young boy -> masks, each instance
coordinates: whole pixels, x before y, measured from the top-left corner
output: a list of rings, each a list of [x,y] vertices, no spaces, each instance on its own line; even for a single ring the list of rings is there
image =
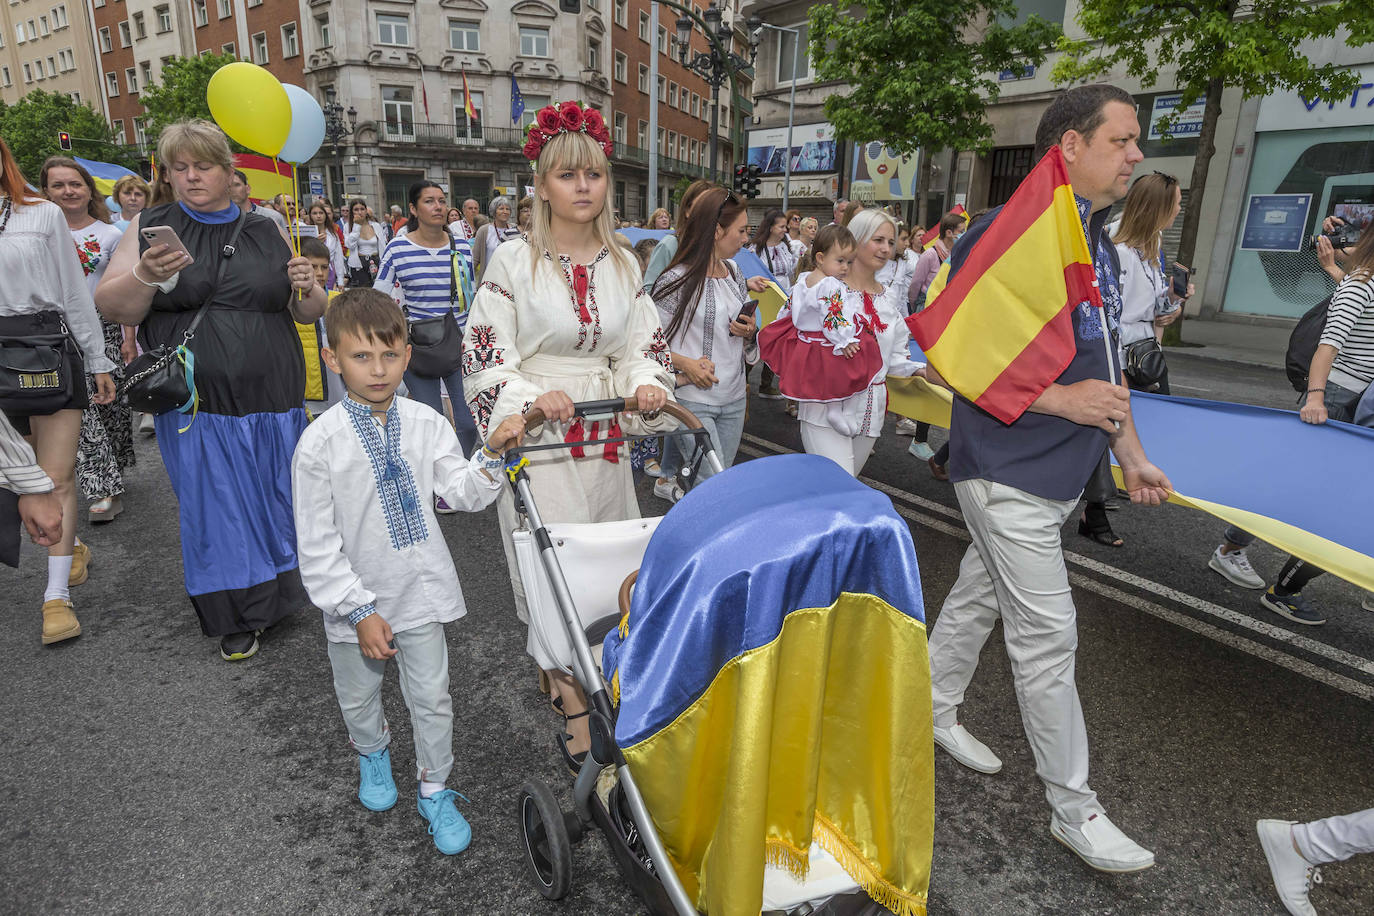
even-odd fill
[[[453,726],[444,625],[467,613],[454,567],[432,507],[432,493],[463,510],[478,511],[496,501],[501,485],[501,450],[522,440],[523,421],[515,416],[502,423],[470,461],[464,457],[452,426],[429,406],[395,396],[410,355],[405,318],[390,298],[369,288],[340,293],[329,310],[326,362],[348,390],[345,399],[319,416],[303,433],[292,461],[293,498],[301,576],[314,605],[322,609],[335,690],[352,746],[360,756],[359,802],[372,811],[387,811],[398,799],[387,750],[390,738],[380,696],[386,661],[395,657],[412,721],[419,783],[417,806],[439,851],[450,856],[467,848],[472,832],[454,804],[458,794],[444,785],[453,763]]]
[[[341,383],[328,372],[323,364],[322,350],[324,346],[325,320],[321,319],[309,324],[296,323],[296,328],[302,343],[306,367],[306,386],[305,401],[325,401],[327,406],[332,406],[340,401],[344,395]],[[331,256],[326,244],[320,239],[307,237],[300,241],[300,254],[311,262],[317,284],[328,292],[332,300],[339,292],[331,288],[328,281]]]

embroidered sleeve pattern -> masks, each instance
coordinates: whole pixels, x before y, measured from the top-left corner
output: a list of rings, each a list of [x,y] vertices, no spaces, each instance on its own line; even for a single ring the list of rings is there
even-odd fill
[[[668,346],[661,329],[654,329],[649,348],[644,351],[645,357],[656,361],[670,372],[674,371]]]
[[[841,293],[837,291],[822,299],[825,310],[822,320],[824,327],[831,330],[837,330],[850,324],[845,317],[843,297]]]
[[[503,287],[489,280],[481,283],[480,288],[488,289],[498,294],[512,303],[516,301],[514,295],[509,291]]]
[[[496,347],[496,334],[492,325],[476,325],[468,329],[468,338],[462,354],[464,375],[502,365],[504,364],[504,348]]]
[[[488,427],[502,390],[508,383],[503,381],[478,393],[472,398],[472,405],[476,412],[475,419],[484,440],[488,434]]]
[[[354,408],[352,400],[345,400],[353,426],[371,463],[378,494],[383,508],[392,547],[399,551],[429,539],[413,471],[400,452],[401,418],[394,406],[388,413],[384,437],[367,408]]]

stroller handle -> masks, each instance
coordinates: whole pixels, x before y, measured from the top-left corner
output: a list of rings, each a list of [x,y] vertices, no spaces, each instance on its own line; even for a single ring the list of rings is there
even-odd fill
[[[627,398],[618,398],[573,403],[574,415],[578,417],[619,412],[633,412],[639,410],[636,398],[632,396]],[[687,429],[704,429],[702,422],[690,411],[671,400],[658,410],[676,419]],[[533,407],[524,414],[526,430],[530,430],[544,423],[547,419],[541,408]]]

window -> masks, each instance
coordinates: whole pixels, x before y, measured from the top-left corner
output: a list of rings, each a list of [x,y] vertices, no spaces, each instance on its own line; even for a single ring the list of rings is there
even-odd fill
[[[636,145],[640,149],[647,149],[648,145],[647,136],[647,123],[642,120],[638,120],[637,125]]]
[[[20,22],[15,25],[16,37],[16,43],[23,44],[26,40],[26,35],[24,23]]]
[[[67,12],[65,4],[60,4],[52,10],[54,27],[56,29],[66,28],[69,24]]]
[[[667,81],[665,77],[661,75],[658,78],[657,92],[658,98],[660,102],[666,102],[667,96]]]
[[[551,98],[546,95],[534,95],[526,93],[524,96],[526,104],[519,125],[522,130],[534,120],[535,113],[551,104]]]
[[[628,58],[623,52],[615,52],[614,63],[614,77],[616,81],[623,83],[627,83],[628,79]]]
[[[600,0],[586,0],[586,4],[589,9],[597,10],[599,7]]]
[[[132,17],[133,25],[136,38],[139,40],[145,39],[147,35],[145,17],[142,12],[135,12]]]
[[[615,112],[613,122],[613,138],[616,143],[626,144],[627,122],[627,116],[622,112]]]
[[[234,42],[230,42],[223,45],[221,49],[223,53],[230,55],[235,55],[236,51]]]
[[[410,44],[409,28],[410,24],[408,15],[384,14],[379,12],[376,18],[379,44],[387,45],[406,46]]]
[[[74,55],[71,48],[66,48],[59,51],[58,58],[61,71],[66,72],[75,69],[74,59]]]
[[[150,62],[145,61],[140,64],[141,80],[141,84],[145,90],[152,85],[152,74]]]
[[[699,152],[698,154],[699,146],[698,141],[693,138],[690,142],[690,153],[688,161],[692,164],[695,165],[699,163]]]
[[[613,16],[613,20],[616,25],[623,28],[627,27],[627,16],[628,0],[614,0]]]
[[[660,54],[668,54],[669,45],[667,28],[663,26],[659,26],[657,36],[657,46]]]
[[[676,133],[677,132],[669,131],[668,136],[667,155],[671,158],[678,158],[677,153],[677,143],[678,137]]]
[[[449,46],[452,50],[476,53],[480,51],[480,23],[472,21],[452,19],[448,20],[449,35]]]
[[[391,139],[405,138],[414,139],[414,115],[413,92],[412,87],[394,86],[381,86],[386,136]]]
[[[120,39],[120,47],[125,48],[130,46],[132,42],[131,40],[130,27],[127,20],[118,23],[118,28]]]
[[[110,31],[108,27],[102,27],[99,31],[99,40],[100,48],[102,53],[108,53],[112,51],[112,41]]]
[[[58,73],[57,65],[53,56],[46,57],[48,77],[56,77]]]
[[[626,209],[626,184],[622,179],[615,182],[614,201],[614,205],[617,213],[623,216]]]
[[[589,40],[588,44],[587,59],[587,69],[596,72],[600,72],[600,62],[601,46],[599,41],[593,40]]]
[[[109,97],[117,97],[119,94],[119,84],[116,72],[108,72],[105,74],[106,84],[106,92]],[[26,81],[28,81],[29,65],[25,64]]]
[[[692,108],[691,113],[694,117],[702,115],[704,110],[702,103],[702,99],[700,95],[694,92],[692,95]]]
[[[637,87],[640,92],[648,95],[649,89],[649,69],[646,65],[640,64],[638,68],[638,74]]]
[[[34,82],[31,70],[31,66],[28,62],[22,65],[25,84]],[[117,96],[117,83],[115,83],[115,93]]]
[[[111,122],[112,131],[119,142],[126,142],[124,123],[122,119],[116,119]]]
[[[160,34],[172,31],[173,25],[169,6],[163,5],[154,8],[154,12],[157,19],[157,32]]]
[[[649,39],[650,18],[649,13],[642,11],[639,14],[638,31],[638,37],[643,41],[647,43]]]
[[[0,66],[0,84],[6,87],[10,87],[12,84],[9,66]]]
[[[666,147],[666,132],[665,128],[659,127],[657,131],[657,151],[659,155],[664,155]]]
[[[45,37],[50,33],[49,21],[47,15],[40,15],[39,18],[40,34]]]
[[[135,68],[125,68],[125,79],[128,92],[132,94],[138,92],[138,78]]]
[[[217,0],[217,15],[219,19],[228,18],[232,16],[232,0]]]
[[[453,101],[454,121],[457,137],[461,139],[480,140],[483,136],[482,129],[484,106],[484,96],[482,92],[469,92],[475,117],[468,118],[464,105],[464,95],[462,89],[457,89],[452,92]]]
[[[205,27],[208,23],[207,0],[193,0],[192,4],[194,21],[196,27]]]
[[[259,6],[262,4],[262,0],[247,0],[246,6],[250,8]]]
[[[260,32],[251,36],[251,43],[253,51],[252,57],[255,64],[264,65],[270,61],[267,37],[265,32]]]
[[[795,36],[789,32],[775,32],[778,37],[777,78],[778,82],[791,82],[793,78],[792,70],[794,51],[797,61],[799,79],[804,80],[808,78],[810,66],[808,49],[809,24],[804,22],[795,27],[799,33]]]
[[[106,5],[105,0],[93,0],[93,8],[102,8]]]
[[[314,17],[316,28],[317,41],[318,47],[323,48],[330,47],[332,43],[329,12],[325,12]]]
[[[678,84],[674,82],[670,82],[668,96],[668,105],[675,108],[678,107],[679,88]]]
[[[135,138],[136,144],[141,148],[146,148],[147,140],[144,121],[142,117],[133,119]]]
[[[296,22],[291,22],[281,26],[282,57],[288,59],[297,56],[299,52],[298,30]]]
[[[549,57],[549,30],[544,28],[521,26],[519,32],[520,55],[528,57]]]

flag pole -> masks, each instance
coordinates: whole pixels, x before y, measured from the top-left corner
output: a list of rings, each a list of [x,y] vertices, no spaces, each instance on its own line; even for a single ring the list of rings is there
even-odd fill
[[[1099,295],[1097,311],[1104,342],[1104,348],[1107,361],[1107,379],[1111,384],[1120,386],[1121,382],[1120,375],[1120,368],[1115,366],[1112,343],[1105,315],[1105,307]],[[1113,421],[1115,427],[1120,432],[1121,425],[1119,421]],[[1096,280],[1093,285],[1097,288]]]

